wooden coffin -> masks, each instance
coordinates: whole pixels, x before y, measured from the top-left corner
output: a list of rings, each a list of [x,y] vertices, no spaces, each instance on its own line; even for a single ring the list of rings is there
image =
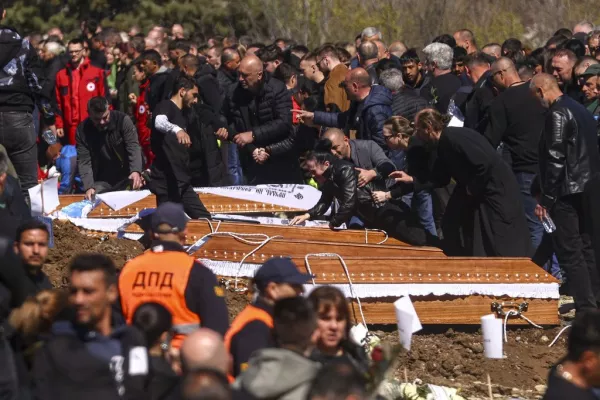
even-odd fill
[[[492,304],[499,302],[519,304],[526,302],[529,310],[522,314],[538,325],[556,325],[560,323],[558,313],[558,299],[531,299],[485,296],[476,295],[466,296],[410,296],[422,324],[431,325],[481,325],[481,317],[493,313]],[[361,303],[366,322],[370,324],[397,324],[393,302],[397,300],[397,296],[390,298],[377,298],[361,299]],[[521,318],[511,316],[508,320],[509,325],[528,325],[528,322]],[[360,314],[357,302],[353,299],[351,303],[352,311],[357,321],[360,321]]]
[[[210,194],[198,194],[208,211],[212,213],[237,214],[267,213],[276,212],[298,212],[305,211],[287,207],[232,198]],[[117,211],[112,210],[108,205],[102,203],[91,212],[88,216],[90,218],[125,218],[134,216],[140,211],[146,208],[156,208],[156,199],[153,194],[143,199]],[[59,195],[60,208],[75,202],[82,201],[84,197],[83,195]]]
[[[189,220],[187,227],[188,231],[187,244],[193,244],[196,240],[218,228],[218,232],[229,232],[241,234],[265,234],[269,236],[282,236],[282,238],[292,240],[316,240],[328,242],[334,242],[364,244],[407,245],[407,244],[396,239],[388,237],[383,231],[373,230],[332,230],[327,227],[317,227],[285,226],[266,225],[236,222],[219,221]],[[128,233],[143,233],[142,228],[136,224],[133,224],[124,230]]]
[[[371,283],[390,284],[501,284],[505,285],[518,284],[557,284],[557,280],[527,258],[493,258],[439,257],[367,258],[348,257],[344,259],[353,284],[357,285]],[[504,311],[516,310],[519,305],[527,302],[527,310],[523,314],[536,323],[543,325],[555,325],[559,323],[558,312],[558,299],[516,298],[505,296],[475,295],[464,296],[446,295],[440,296],[410,296],[422,324],[481,324],[481,316],[495,312],[492,308],[493,303],[502,304]],[[308,258],[311,272],[315,275],[315,284],[346,284],[349,280],[338,258]],[[373,297],[360,299],[367,323],[385,324],[397,322],[393,303],[398,297]],[[309,272],[304,257],[293,259],[301,271]],[[529,324],[524,319],[510,316],[508,323],[518,325]],[[360,316],[358,303],[355,299],[351,299],[352,308],[355,315]]]
[[[246,263],[261,263],[274,256],[282,256],[296,258],[301,258],[310,253],[336,253],[343,257],[396,257],[411,256],[432,257],[436,256],[443,257],[441,250],[435,248],[425,247],[395,246],[329,242],[313,240],[292,240],[275,238],[271,240],[247,258]],[[247,254],[253,252],[259,245],[261,238],[251,238],[253,243],[248,243],[230,236],[211,236],[204,245],[194,253],[194,257],[222,261],[240,261]]]

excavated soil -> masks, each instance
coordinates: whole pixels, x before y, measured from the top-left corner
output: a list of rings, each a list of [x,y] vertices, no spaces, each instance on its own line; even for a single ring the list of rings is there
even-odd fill
[[[420,380],[427,383],[461,388],[461,395],[468,399],[487,398],[487,374],[490,375],[495,398],[511,398],[530,399],[541,398],[549,367],[564,355],[567,335],[563,335],[551,349],[547,346],[559,331],[560,327],[539,330],[532,328],[508,330],[508,341],[504,346],[505,359],[491,360],[484,358],[481,333],[476,327],[460,327],[455,330],[442,327],[427,327],[412,338],[411,352],[400,354],[395,375],[403,381],[406,374],[409,381]],[[99,252],[111,256],[119,268],[128,260],[142,253],[143,249],[138,242],[114,238],[109,235],[86,235],[69,223],[56,222],[54,227],[55,248],[51,250],[45,270],[56,287],[65,287],[68,283],[68,265],[73,256],[82,252]],[[233,291],[232,282],[222,279],[221,284],[231,287],[226,296],[231,320],[252,300],[248,294]],[[378,326],[381,330],[373,332],[385,341],[397,343],[398,336],[393,326]],[[247,282],[240,281],[241,286],[245,286]]]

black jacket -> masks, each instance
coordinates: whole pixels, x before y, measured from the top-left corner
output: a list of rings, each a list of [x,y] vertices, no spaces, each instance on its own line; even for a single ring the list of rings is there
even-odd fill
[[[115,329],[108,339],[96,333],[75,325],[69,321],[59,321],[53,325],[51,337],[36,354],[33,371],[34,398],[39,400],[78,399],[94,400],[127,399],[147,400],[144,393],[149,371],[148,356],[143,337],[135,328],[125,326]],[[114,347],[120,347],[120,351]]]
[[[484,134],[489,118],[488,112],[495,96],[495,93],[489,78],[489,73],[485,73],[475,84],[472,91],[468,96],[464,107],[465,113],[464,127],[470,128]]]
[[[26,41],[20,35],[15,29],[0,24],[0,112],[17,111],[32,112],[36,103],[46,123],[54,124],[54,113],[51,107],[50,98],[46,97],[43,88],[45,84],[45,75],[43,71],[43,66],[34,48]]]
[[[237,71],[231,72],[221,66],[217,72],[217,77],[220,87],[222,93],[224,98],[228,92],[230,87],[236,84],[238,80],[238,76]]]
[[[404,89],[404,88],[393,95],[392,106],[392,115],[397,116],[402,116],[412,122],[417,113],[428,106],[427,101],[421,97],[412,89]]]
[[[30,208],[27,204],[20,187],[18,180],[12,176],[7,174],[4,188],[0,194],[0,212],[2,224],[0,226],[0,236],[8,237],[10,240],[14,240],[17,227],[22,223],[31,218],[31,212]]]
[[[451,99],[462,85],[461,79],[452,73],[447,73],[433,78],[425,85],[421,89],[420,94],[424,99],[428,101],[431,106],[436,108],[440,113],[445,114],[447,111]]]
[[[49,99],[53,111],[56,112],[58,111],[58,107],[55,92],[56,80],[56,76],[59,71],[64,68],[67,64],[63,58],[59,55],[58,55],[44,65],[44,70],[46,78],[43,83],[42,88],[43,97]]]
[[[172,79],[171,72],[167,68],[163,66],[153,75],[149,79],[150,83],[146,97],[146,102],[153,113],[156,106],[163,100],[169,99],[170,94],[172,87]]]
[[[272,79],[270,75],[265,72],[263,85],[257,95],[243,88],[239,83],[231,86],[224,104],[224,114],[229,124],[233,125],[234,130],[229,132],[230,140],[238,133],[253,131],[255,138],[254,144],[258,147],[269,145],[289,137],[292,129],[292,122],[291,111],[292,105],[291,98],[285,85],[277,79]]]
[[[207,63],[205,58],[202,57],[201,60],[204,60],[195,74],[194,79],[199,89],[201,102],[211,108],[215,113],[219,113],[222,108],[224,97],[218,81],[217,71],[211,65]]]
[[[591,114],[580,104],[568,96],[564,95],[557,99],[551,107],[547,116],[542,140],[540,142],[539,160],[540,164],[540,184],[542,192],[540,204],[546,208],[551,208],[558,198],[571,194],[583,192],[585,185],[596,173],[600,172],[600,157],[598,152],[596,130],[596,122]]]
[[[333,160],[330,166],[325,173],[326,182],[319,186],[322,193],[318,202],[312,209],[308,211],[312,219],[323,215],[330,206],[334,198],[338,200],[339,204],[338,211],[330,218],[330,224],[336,227],[348,222],[352,216],[356,211],[358,202],[357,189],[357,174],[354,165],[345,161],[339,160]]]
[[[132,172],[142,172],[142,155],[136,129],[130,117],[120,111],[111,111],[109,125],[106,131],[102,132],[98,130],[89,117],[78,125],[76,135],[77,159],[79,171],[85,191],[94,187],[95,182],[105,182],[110,185],[114,185],[127,179]]]
[[[147,400],[179,400],[181,397],[181,379],[172,369],[169,363],[163,358],[152,356],[150,358],[150,378],[147,390],[148,396]]]
[[[189,149],[191,178],[191,183],[194,187],[219,186],[230,186],[230,182],[227,167],[223,161],[216,137],[214,133],[221,127],[226,127],[226,123],[220,119],[218,115],[214,113],[212,108],[204,104],[198,104],[193,107],[188,124],[188,133],[191,138],[191,145]]]

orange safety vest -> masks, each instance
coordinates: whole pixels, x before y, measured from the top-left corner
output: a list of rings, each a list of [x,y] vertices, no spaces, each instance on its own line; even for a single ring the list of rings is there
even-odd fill
[[[152,302],[159,303],[171,312],[173,319],[173,335],[171,346],[179,349],[185,336],[200,328],[200,319],[197,314],[188,309],[185,298],[185,291],[188,283],[190,272],[194,264],[195,259],[184,252],[174,251],[157,252],[153,251],[148,251],[126,263],[121,272],[119,279],[119,290],[123,314],[128,324],[132,323],[133,316],[138,306],[145,303]]]
[[[236,316],[225,336],[224,340],[225,346],[228,352],[231,353],[231,343],[234,336],[242,330],[245,326],[254,321],[260,321],[266,324],[272,330],[274,325],[272,316],[266,311],[253,305],[248,305],[243,309],[241,313]],[[229,375],[230,382],[232,379],[232,375]]]

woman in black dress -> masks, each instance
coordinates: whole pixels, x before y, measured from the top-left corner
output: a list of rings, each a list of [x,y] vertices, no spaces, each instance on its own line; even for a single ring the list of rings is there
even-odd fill
[[[444,234],[444,251],[449,255],[510,257],[531,257],[531,244],[518,186],[513,173],[484,137],[471,129],[459,127],[446,127],[448,119],[437,111],[432,109],[424,109],[416,115],[415,128],[417,137],[428,143],[437,147],[437,156],[429,178],[432,184],[437,187],[445,186],[452,180],[456,181],[456,186],[445,211],[442,227]],[[414,184],[416,190],[424,185],[411,177],[398,171],[395,176],[397,181]]]

